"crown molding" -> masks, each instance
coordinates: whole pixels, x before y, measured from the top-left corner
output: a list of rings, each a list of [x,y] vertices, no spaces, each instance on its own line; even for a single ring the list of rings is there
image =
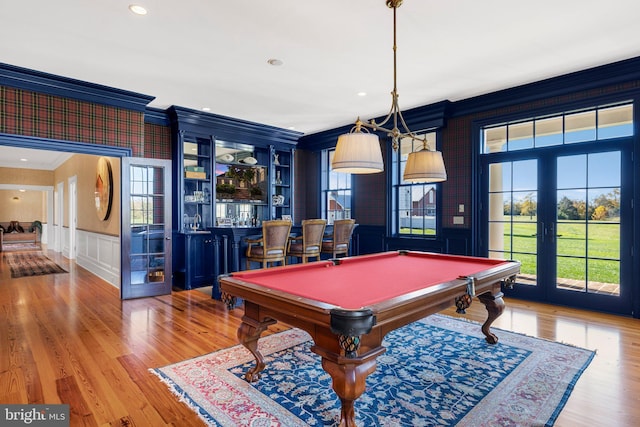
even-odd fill
[[[0,63],[0,79],[2,86],[25,90],[104,105],[135,111],[144,112],[147,104],[156,97],[78,80],[15,66],[8,64]]]

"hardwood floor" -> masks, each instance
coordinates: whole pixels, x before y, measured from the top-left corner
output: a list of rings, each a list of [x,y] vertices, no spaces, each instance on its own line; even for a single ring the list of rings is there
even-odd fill
[[[237,344],[236,330],[240,322],[241,308],[228,313],[223,305],[199,290],[175,292],[167,296],[126,301],[120,301],[118,290],[55,253],[47,254],[70,272],[64,274],[12,279],[3,254],[0,269],[0,403],[71,404],[71,426],[199,426],[203,423],[186,405],[178,401],[158,379],[148,372],[149,368],[162,366]],[[597,355],[577,384],[556,425],[561,426],[636,426],[640,419],[640,320],[507,299],[507,309],[493,326],[534,336],[597,350]],[[465,317],[472,320],[484,321],[484,307],[475,300]],[[271,331],[284,329],[285,325],[276,325]],[[455,309],[443,313],[456,316]]]

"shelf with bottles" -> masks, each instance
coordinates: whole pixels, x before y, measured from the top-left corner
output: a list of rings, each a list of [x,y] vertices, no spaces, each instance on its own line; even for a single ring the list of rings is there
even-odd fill
[[[173,211],[177,219],[182,217],[182,221],[178,220],[179,230],[184,232],[193,230],[194,223],[198,223],[198,230],[204,230],[212,225],[213,184],[211,179],[212,171],[212,138],[181,132],[174,154],[177,160],[177,172],[176,191],[180,196]],[[188,223],[185,225],[185,218],[189,218]]]
[[[270,150],[272,163],[271,174],[271,219],[278,219],[291,216],[293,204],[293,158],[294,150],[279,150],[272,146]]]
[[[268,204],[239,203],[237,202],[219,203],[216,204],[216,226],[221,227],[260,227],[263,220],[268,217]]]

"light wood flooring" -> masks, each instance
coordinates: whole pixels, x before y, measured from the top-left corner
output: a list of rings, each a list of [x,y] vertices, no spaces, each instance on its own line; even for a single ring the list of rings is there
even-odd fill
[[[223,305],[199,290],[173,292],[166,296],[126,301],[120,301],[118,290],[57,254],[49,252],[49,256],[67,269],[70,273],[26,278],[12,279],[3,254],[0,264],[0,403],[71,404],[71,426],[199,426],[203,423],[186,405],[178,401],[148,369],[165,365],[234,345],[242,309],[228,312]],[[596,426],[619,427],[640,425],[640,320],[514,300],[507,300],[507,309],[493,326],[538,337],[597,350],[596,357],[580,379],[557,422],[557,426]],[[485,317],[484,307],[475,300],[465,318],[482,322]],[[286,325],[278,325],[270,331],[282,330]],[[444,314],[456,315],[453,308]]]

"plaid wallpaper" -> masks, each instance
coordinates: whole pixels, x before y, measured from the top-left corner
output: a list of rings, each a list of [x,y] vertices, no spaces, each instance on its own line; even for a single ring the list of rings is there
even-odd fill
[[[354,205],[353,216],[360,225],[371,225],[384,226],[386,215],[386,174],[384,172],[372,174],[354,175]],[[386,150],[383,149],[383,163],[388,166],[388,160],[386,154]]]
[[[171,128],[167,126],[157,125],[159,124],[144,123],[144,157],[149,158],[171,160],[171,140],[172,142]]]
[[[447,181],[441,184],[442,198],[442,226],[446,228],[452,227],[465,228],[470,228],[471,190],[472,177],[471,170],[472,163],[471,130],[471,125],[474,118],[468,116],[449,120],[442,134],[443,138],[442,149],[444,162],[447,172]],[[464,216],[464,225],[453,225],[453,216]],[[465,213],[458,213],[458,204],[465,204]]]
[[[111,146],[131,148],[133,156],[144,157],[144,113],[138,112],[23,90],[0,86],[0,132],[4,133]]]
[[[485,111],[473,115],[449,119],[443,133],[443,146],[442,150],[448,177],[447,181],[442,184],[443,193],[442,202],[443,227],[469,229],[471,220],[472,178],[471,174],[472,166],[472,126],[474,121],[491,117],[505,116],[521,112],[533,111],[543,108],[593,98],[604,95],[610,95],[620,92],[640,88],[640,80],[628,83],[616,85],[549,98],[533,102],[517,104],[504,108]],[[453,216],[464,216],[464,225],[453,225]],[[465,204],[465,213],[458,213],[458,204]]]

